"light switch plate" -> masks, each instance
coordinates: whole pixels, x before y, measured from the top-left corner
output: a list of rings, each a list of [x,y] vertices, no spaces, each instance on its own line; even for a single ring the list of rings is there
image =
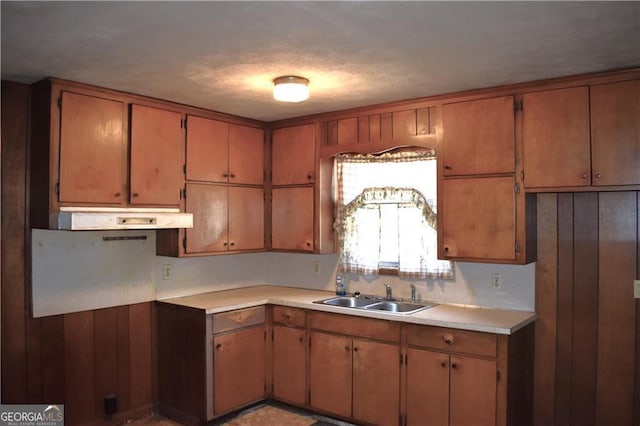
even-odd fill
[[[640,299],[640,280],[634,280],[634,298],[636,298]]]

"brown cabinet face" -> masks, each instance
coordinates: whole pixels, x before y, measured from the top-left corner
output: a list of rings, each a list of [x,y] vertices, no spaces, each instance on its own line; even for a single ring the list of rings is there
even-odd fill
[[[480,259],[511,260],[516,259],[516,210],[515,181],[513,177],[491,177],[483,178],[443,179],[442,208],[439,212],[442,216],[442,245],[439,257]]]
[[[264,130],[241,125],[229,124],[229,183],[261,185],[264,185]]]
[[[106,99],[63,91],[61,104],[59,186],[60,190],[59,201],[63,203],[122,204],[127,202],[126,180],[127,176],[127,151],[124,130],[125,112],[123,103]]]
[[[182,134],[180,113],[139,105],[131,105],[131,155],[130,178],[130,203],[137,205],[149,205],[180,206],[180,191],[182,187],[182,159],[181,140]]]
[[[515,133],[514,100],[513,96],[501,97],[443,105],[443,159],[445,176],[486,174],[497,173],[513,173],[515,169]]]
[[[523,94],[522,128],[523,138],[523,151],[524,183],[527,188],[567,187],[587,186],[591,185],[591,166],[589,112],[589,90],[587,86]]]
[[[228,187],[228,216],[229,220],[228,245],[228,250],[243,250],[260,249],[264,248],[264,192],[263,188],[242,187]]]
[[[193,214],[193,228],[186,229],[186,253],[198,253],[226,251],[228,243],[228,196],[227,187],[213,184],[203,184],[187,183],[186,188],[186,212]]]
[[[213,341],[214,373],[214,415],[225,413],[250,403],[263,399],[265,395],[265,340],[264,336],[265,330],[264,326],[260,326],[241,331],[214,337]]]
[[[400,349],[397,345],[354,339],[353,344],[353,418],[369,424],[384,425],[397,424],[399,417],[400,393],[400,365],[399,361]]]
[[[449,425],[449,374],[450,366],[448,354],[410,348],[407,352],[407,364],[406,373],[407,377],[406,412],[408,426]]]
[[[592,184],[597,186],[602,185],[640,185],[640,80],[629,81],[590,86],[591,126]]]
[[[314,250],[313,234],[313,225],[314,187],[292,187],[290,188],[274,188],[272,191],[272,249],[278,249],[312,251]]]
[[[186,147],[186,179],[191,180],[215,182],[227,182],[229,170],[228,160],[229,154],[228,150],[229,124],[225,122],[189,115],[187,116]]]
[[[317,409],[345,417],[351,417],[352,367],[352,337],[339,336],[322,333],[312,332],[310,350],[309,363],[310,406]]]
[[[305,330],[303,329],[280,326],[273,326],[272,372],[273,390],[273,396],[277,399],[301,405],[304,405],[306,401],[306,382],[305,378],[306,374],[306,345]]]
[[[314,182],[315,148],[314,124],[282,128],[273,130],[272,139],[272,185],[306,184]]]
[[[467,425],[471,424],[481,426],[496,425],[496,411],[497,365],[495,360],[478,359],[469,357],[451,355],[450,360],[450,425]]]

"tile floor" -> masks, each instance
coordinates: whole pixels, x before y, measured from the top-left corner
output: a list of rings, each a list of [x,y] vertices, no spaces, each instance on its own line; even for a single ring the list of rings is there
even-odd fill
[[[280,426],[284,425],[289,426],[355,426],[351,424],[296,408],[275,402],[265,402],[245,409],[237,413],[225,416],[210,423],[213,426]],[[150,416],[128,423],[127,426],[182,426],[181,424],[156,414]]]

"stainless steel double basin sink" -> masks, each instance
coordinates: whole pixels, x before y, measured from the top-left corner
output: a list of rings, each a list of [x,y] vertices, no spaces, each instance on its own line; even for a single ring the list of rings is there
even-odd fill
[[[366,296],[336,296],[312,302],[319,304],[349,308],[370,310],[371,311],[380,311],[399,314],[409,315],[438,305],[434,303],[418,303],[371,298]]]

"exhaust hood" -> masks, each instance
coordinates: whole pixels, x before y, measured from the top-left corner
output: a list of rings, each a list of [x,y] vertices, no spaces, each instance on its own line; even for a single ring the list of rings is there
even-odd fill
[[[193,228],[193,215],[189,213],[182,213],[176,208],[125,208],[91,207],[60,207],[57,220],[57,227],[61,230],[106,230],[151,229]]]

